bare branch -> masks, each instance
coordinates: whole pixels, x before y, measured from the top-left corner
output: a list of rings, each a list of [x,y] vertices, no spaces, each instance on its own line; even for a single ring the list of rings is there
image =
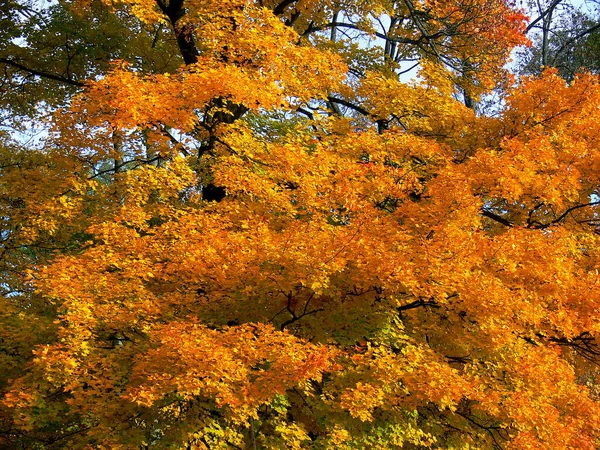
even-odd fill
[[[40,77],[49,79],[66,84],[79,87],[84,87],[87,85],[85,83],[66,77],[61,76],[38,70],[28,67],[18,62],[8,58],[0,58],[0,62],[24,72]]]

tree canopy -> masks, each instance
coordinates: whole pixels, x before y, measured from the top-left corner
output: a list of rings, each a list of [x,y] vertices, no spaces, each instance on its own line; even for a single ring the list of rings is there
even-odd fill
[[[598,2],[583,2],[564,0],[530,0],[525,2],[532,13],[526,29],[533,42],[532,46],[520,50],[519,60],[520,66],[519,72],[529,74],[540,74],[544,67],[555,67],[564,78],[569,81],[573,80],[577,73],[585,70],[598,73],[600,66],[598,62],[598,56],[600,52],[599,40],[600,26]]]
[[[597,121],[600,87],[596,75],[579,74],[568,85],[555,69],[516,82],[504,67],[513,48],[526,44],[526,16],[504,0],[124,0],[60,0],[48,6],[25,0],[4,3],[0,45],[2,128],[0,136],[0,368],[0,445],[6,448],[191,449],[596,449],[599,443],[600,269],[600,126]],[[478,114],[473,107],[480,97],[502,85],[496,115]],[[33,125],[45,131],[34,143],[23,137]]]

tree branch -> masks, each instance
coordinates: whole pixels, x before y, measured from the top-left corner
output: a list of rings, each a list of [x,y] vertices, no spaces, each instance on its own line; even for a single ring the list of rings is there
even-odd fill
[[[423,299],[419,299],[410,303],[397,307],[396,309],[400,314],[404,311],[405,311],[421,307],[425,307],[440,308],[440,304],[439,306],[434,300],[424,301]]]
[[[180,52],[186,65],[197,63],[199,53],[194,41],[193,32],[193,27],[189,25],[179,25],[179,20],[185,16],[185,9],[183,6],[183,0],[170,0],[167,6],[162,0],[156,0],[156,3],[164,14],[167,16],[172,26]]]
[[[580,39],[593,32],[599,29],[600,29],[600,23],[597,24],[578,34],[574,37],[570,39],[566,42],[555,52],[555,56],[560,54],[561,53],[569,46]]]
[[[544,224],[537,222],[532,222],[532,226],[529,227],[539,229],[544,229],[549,227],[561,221],[566,218],[569,214],[575,210],[591,206],[596,206],[600,205],[600,201],[596,202],[591,202],[589,203],[576,205],[569,208],[563,213],[559,216],[553,220],[549,222]]]
[[[33,69],[11,59],[7,58],[0,58],[0,62],[20,70],[21,71],[37,76],[53,80],[59,82],[78,87],[84,87],[87,85],[85,83],[65,77],[34,69]]]
[[[555,9],[562,0],[554,0],[548,7],[546,10],[541,13],[539,17],[538,17],[527,26],[525,31],[526,33],[530,31],[538,22],[542,20]]]
[[[514,227],[514,224],[506,219],[488,210],[484,209],[483,209],[481,214],[484,216],[489,218],[508,227]]]
[[[340,104],[344,106],[348,107],[358,112],[363,115],[368,116],[373,116],[367,110],[346,100],[337,98],[336,97],[328,96],[328,101],[334,103]]]
[[[276,6],[273,10],[273,13],[278,16],[284,13],[286,8],[290,5],[296,2],[296,0],[284,0]]]

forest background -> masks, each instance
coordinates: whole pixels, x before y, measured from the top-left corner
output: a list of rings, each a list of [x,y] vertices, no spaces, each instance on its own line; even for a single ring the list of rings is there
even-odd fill
[[[502,0],[57,0],[6,0],[0,3],[0,443],[2,449],[288,449],[597,449],[600,444],[600,243],[600,85],[600,15],[594,2],[574,4],[564,0],[536,0],[519,6]]]

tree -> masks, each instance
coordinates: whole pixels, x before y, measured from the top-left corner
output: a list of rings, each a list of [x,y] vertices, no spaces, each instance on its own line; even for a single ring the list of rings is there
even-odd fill
[[[540,74],[544,67],[555,67],[564,78],[569,81],[573,80],[577,73],[586,70],[598,73],[598,32],[600,25],[596,16],[591,12],[564,1],[553,1],[546,4],[537,1],[534,7],[536,13],[527,28],[534,44],[520,53],[520,72],[531,74]]]
[[[94,41],[100,11],[125,27],[115,51],[120,60],[106,55],[75,78],[64,75],[62,62],[41,60],[13,64],[17,49],[3,60],[10,80],[29,77],[73,86],[78,92],[53,93],[51,129],[38,151],[5,135],[1,155],[2,271],[5,275],[0,350],[4,364],[0,440],[5,447],[46,448],[597,448],[600,413],[597,394],[598,272],[598,126],[595,118],[600,91],[597,78],[585,74],[568,85],[552,70],[508,88],[504,111],[497,117],[478,116],[466,105],[507,77],[501,69],[513,47],[524,42],[524,16],[502,1],[187,1],[133,0],[123,2],[59,3],[51,8],[81,23],[80,39]],[[144,49],[180,66],[153,70],[131,55]],[[419,78],[406,84],[400,76],[410,63],[418,63]]]

